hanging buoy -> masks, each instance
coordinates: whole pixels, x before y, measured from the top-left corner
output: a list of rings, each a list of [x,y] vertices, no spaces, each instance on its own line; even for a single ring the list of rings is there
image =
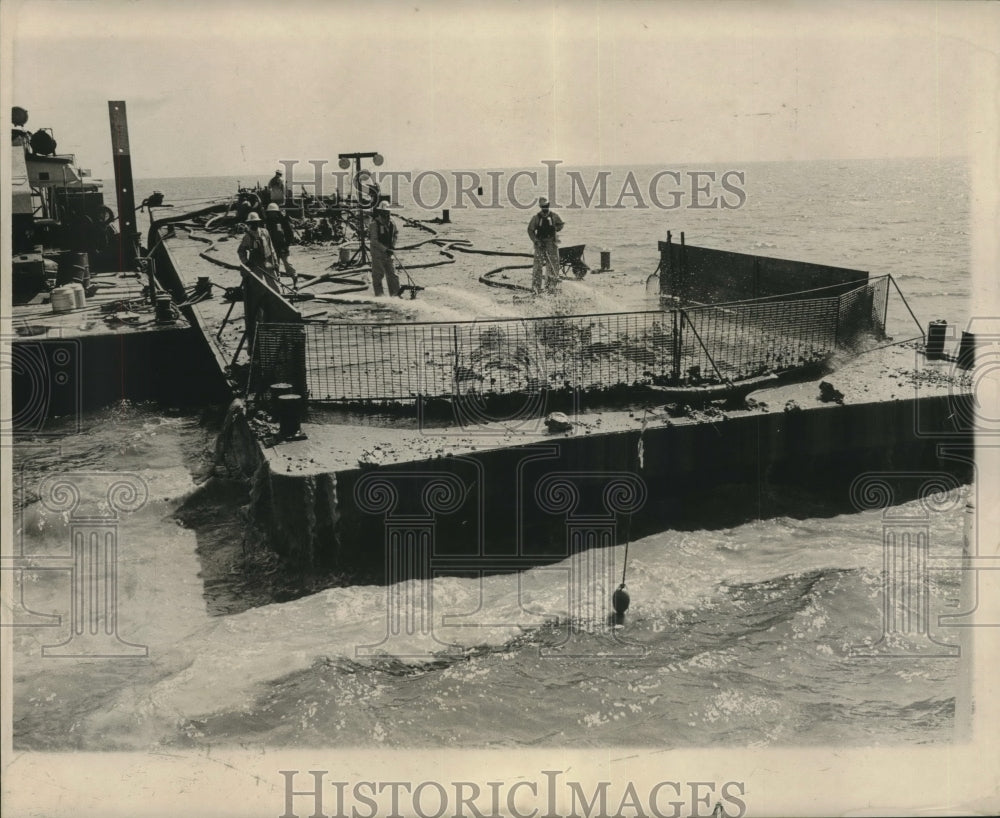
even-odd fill
[[[614,593],[612,599],[613,608],[618,615],[622,615],[628,610],[630,603],[630,597],[623,582]]]

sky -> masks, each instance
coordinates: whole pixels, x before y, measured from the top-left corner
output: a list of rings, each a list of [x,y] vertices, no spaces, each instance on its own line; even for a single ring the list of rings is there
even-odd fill
[[[998,4],[963,2],[808,3],[512,2],[481,4],[418,0],[374,3],[190,0],[4,0],[0,3],[13,104],[29,109],[29,128],[53,127],[60,152],[71,152],[97,175],[111,176],[107,100],[127,101],[133,172],[138,177],[263,174],[283,160],[335,159],[339,152],[378,150],[387,158],[386,170],[535,167],[548,158],[576,166],[640,165],[966,155],[984,106],[996,103]]]

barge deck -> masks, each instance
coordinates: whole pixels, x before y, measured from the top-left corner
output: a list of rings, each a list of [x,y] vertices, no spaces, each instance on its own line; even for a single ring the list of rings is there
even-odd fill
[[[155,400],[174,407],[220,397],[224,384],[217,370],[204,366],[198,354],[197,330],[181,315],[170,321],[158,321],[154,309],[143,292],[143,282],[133,273],[111,272],[92,274],[92,293],[83,306],[57,312],[53,311],[50,293],[43,287],[18,299],[12,308],[12,431],[25,435],[41,430],[50,417],[63,416],[78,417],[80,412],[125,399],[134,401]]]
[[[676,392],[645,383],[632,391],[630,399],[576,401],[563,427],[545,423],[551,404],[533,404],[527,412],[463,414],[458,400],[443,412],[430,412],[418,399],[409,410],[376,402],[360,413],[343,406],[311,404],[297,436],[282,439],[264,397],[231,407],[218,447],[220,469],[251,482],[250,519],[260,541],[294,566],[400,579],[398,550],[417,530],[427,554],[416,576],[425,572],[508,571],[556,561],[581,548],[614,543],[671,526],[698,526],[731,519],[789,513],[801,491],[820,493],[843,512],[859,508],[858,482],[893,470],[943,475],[947,487],[973,479],[970,375],[951,360],[927,360],[922,339],[898,344],[887,339],[883,345],[856,356],[840,355],[834,371],[765,386],[733,400],[684,407],[676,403]],[[242,343],[241,307],[217,296],[241,283],[235,239],[188,224],[163,232],[158,270],[172,277],[175,292],[189,299],[200,278],[211,278],[213,295],[193,305],[189,314],[238,395],[246,395],[253,372],[245,363],[253,351]],[[304,325],[364,321],[396,326],[415,321],[469,316],[470,292],[453,286],[430,287],[413,301],[334,292],[343,281],[308,287],[331,269],[332,252],[302,247],[293,258],[302,276],[297,289],[313,298],[267,296]],[[527,316],[552,309],[546,298],[523,302],[507,293],[497,297],[495,314]],[[462,257],[450,271],[449,281],[479,280],[487,266],[481,259]],[[904,502],[924,490],[900,479],[890,501]],[[586,286],[567,280],[568,301],[586,302]],[[938,446],[943,439],[953,445],[947,457]],[[423,248],[425,264],[440,248]]]

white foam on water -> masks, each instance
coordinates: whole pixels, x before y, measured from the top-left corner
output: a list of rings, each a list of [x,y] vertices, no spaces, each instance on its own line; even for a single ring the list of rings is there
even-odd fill
[[[221,711],[248,709],[269,684],[328,658],[368,663],[383,656],[414,665],[475,647],[500,647],[538,628],[582,619],[583,630],[601,631],[620,572],[623,547],[606,550],[596,575],[585,573],[594,556],[585,554],[526,572],[473,579],[449,577],[391,585],[333,588],[290,602],[269,605],[224,617],[211,617],[205,612],[193,557],[193,537],[179,530],[182,539],[168,544],[183,555],[166,586],[152,591],[165,569],[159,558],[127,566],[124,581],[149,604],[127,606],[128,637],[149,643],[153,678],[118,691],[110,701],[87,717],[85,731],[136,747],[152,745],[187,721]],[[647,614],[666,608],[692,607],[717,585],[717,574],[702,567],[702,560],[673,562],[667,576],[656,544],[639,542],[632,545],[635,558],[630,583],[634,596],[646,599]],[[585,576],[583,593],[570,594],[571,582],[580,582]]]

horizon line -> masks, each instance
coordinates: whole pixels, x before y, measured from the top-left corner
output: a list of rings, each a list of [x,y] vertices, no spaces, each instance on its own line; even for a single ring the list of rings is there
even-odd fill
[[[682,168],[699,166],[787,164],[801,164],[817,162],[838,163],[881,161],[968,160],[968,154],[947,154],[943,155],[845,157],[818,157],[803,159],[708,160],[702,161],[688,161],[665,164],[653,162],[635,163],[578,165],[550,159],[540,160],[530,168],[546,170],[545,162],[558,161],[565,169],[576,170],[664,167]],[[249,178],[270,177],[274,171],[243,171],[232,173],[197,173],[166,175],[135,175],[139,179],[237,178],[244,176]],[[527,165],[496,166],[486,165],[474,167],[467,165],[458,167],[421,167],[391,171],[397,173],[434,171],[438,172],[507,171],[528,169]],[[305,166],[311,160],[301,160]],[[335,160],[331,159],[330,163],[336,165]],[[342,171],[349,175],[351,171]]]

